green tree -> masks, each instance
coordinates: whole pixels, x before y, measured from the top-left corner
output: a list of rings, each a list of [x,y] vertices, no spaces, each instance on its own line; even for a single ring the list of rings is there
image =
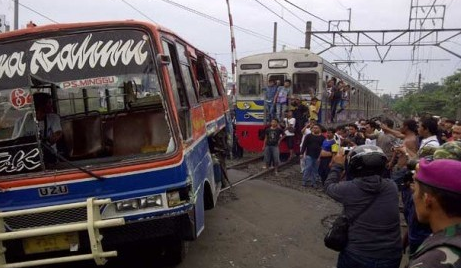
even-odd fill
[[[421,90],[415,92],[409,91],[403,96],[395,101],[391,108],[405,117],[407,117],[418,115],[425,113],[451,118],[456,118],[456,114],[460,112],[461,94],[461,72],[458,71],[454,74],[445,78],[442,86],[437,83],[430,83],[424,84]]]

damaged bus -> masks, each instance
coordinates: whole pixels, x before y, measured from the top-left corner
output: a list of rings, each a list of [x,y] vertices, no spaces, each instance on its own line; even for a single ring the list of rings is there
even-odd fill
[[[0,266],[11,265],[22,267],[93,259],[100,266],[110,257],[116,257],[119,246],[130,241],[165,241],[165,249],[172,262],[179,262],[184,254],[185,241],[195,240],[204,228],[204,210],[214,207],[225,173],[225,155],[228,148],[231,123],[228,104],[215,61],[172,32],[162,27],[144,22],[125,21],[89,23],[61,24],[31,28],[0,34],[0,248]]]

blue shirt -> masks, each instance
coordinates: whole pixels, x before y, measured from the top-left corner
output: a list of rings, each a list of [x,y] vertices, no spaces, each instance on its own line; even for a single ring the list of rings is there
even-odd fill
[[[322,150],[329,152],[333,151],[332,150],[332,146],[335,142],[335,140],[333,139],[329,140],[325,139],[322,144]]]
[[[264,92],[265,90],[265,100],[269,102],[273,102],[275,96],[277,92],[277,88],[278,89],[276,85],[272,86],[269,86],[263,89]]]

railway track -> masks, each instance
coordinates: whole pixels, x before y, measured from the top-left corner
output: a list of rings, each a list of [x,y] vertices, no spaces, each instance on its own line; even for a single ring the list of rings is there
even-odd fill
[[[274,168],[272,167],[264,169],[262,167],[263,163],[262,162],[263,156],[256,156],[258,157],[251,158],[241,162],[228,166],[227,169],[235,169],[246,172],[250,174],[249,176],[244,178],[237,181],[231,182],[227,178],[227,182],[229,185],[221,189],[221,193],[222,192],[229,190],[236,186],[253,179],[258,178],[264,175],[274,171]],[[282,162],[279,166],[279,170],[284,169],[296,163],[295,159],[290,161]],[[255,167],[251,169],[247,167],[250,165],[261,161],[261,168],[255,169],[261,171],[254,171]]]

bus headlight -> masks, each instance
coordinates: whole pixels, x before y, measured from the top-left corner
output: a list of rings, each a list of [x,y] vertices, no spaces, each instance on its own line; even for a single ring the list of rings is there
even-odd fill
[[[151,196],[145,197],[140,199],[140,206],[141,208],[152,207],[162,207],[163,205],[162,196],[160,195],[153,195],[155,196]]]
[[[167,193],[168,206],[170,207],[174,207],[182,204],[185,203],[185,200],[181,200],[181,197],[179,191],[172,191]]]
[[[127,211],[139,209],[139,204],[138,199],[128,199],[130,200],[125,200],[114,203],[116,204],[116,210],[119,211]]]
[[[121,212],[141,209],[148,208],[156,207],[159,208],[163,207],[163,202],[161,193],[156,195],[146,196],[144,197],[119,201],[115,203],[115,207],[117,212]]]
[[[244,102],[243,105],[244,109],[250,109],[251,107],[250,103],[246,102]]]

